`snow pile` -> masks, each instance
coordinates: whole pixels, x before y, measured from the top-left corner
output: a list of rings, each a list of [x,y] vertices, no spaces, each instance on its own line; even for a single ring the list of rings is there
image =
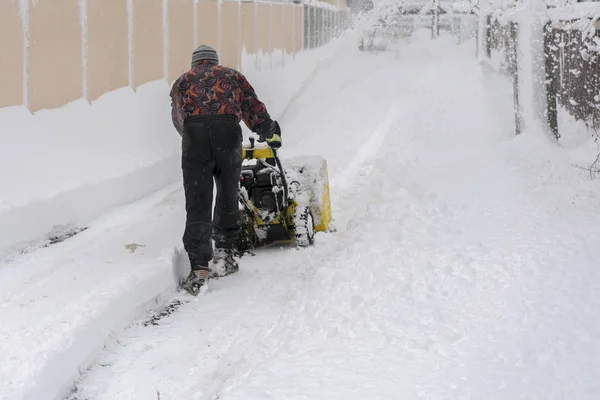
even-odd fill
[[[324,218],[330,219],[332,215],[324,215],[324,212],[330,213],[331,209],[324,209],[325,202],[329,200],[329,183],[327,165],[327,161],[321,156],[314,155],[310,156],[299,156],[290,158],[285,161],[283,166],[290,184],[293,188],[296,201],[302,206],[310,206],[312,211],[315,225],[317,227],[322,223]]]
[[[178,178],[180,173],[178,159],[180,138],[171,125],[169,87],[163,80],[144,85],[135,93],[127,87],[105,94],[90,105],[82,99],[55,110],[42,110],[32,115],[23,107],[0,108],[0,171],[0,243],[0,259],[17,246],[22,247],[30,242],[39,240],[57,225],[80,225],[110,208],[132,201],[162,187]]]
[[[174,293],[178,282],[189,270],[189,264],[179,248],[181,231],[184,221],[180,185],[176,184],[133,204],[119,209],[91,222],[92,227],[68,240],[20,257],[19,261],[0,267],[0,319],[4,323],[0,333],[0,354],[4,355],[0,367],[0,399],[59,399],[68,392],[80,369],[89,363],[102,348],[108,336],[125,328],[129,323]],[[160,215],[169,214],[170,218],[161,219]]]

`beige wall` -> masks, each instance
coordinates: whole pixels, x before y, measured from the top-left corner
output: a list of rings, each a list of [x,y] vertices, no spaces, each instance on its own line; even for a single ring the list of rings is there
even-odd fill
[[[164,63],[163,65],[164,52],[162,20],[162,0],[134,0],[134,27],[133,44],[134,50],[133,54],[134,74],[133,79],[134,89],[145,83],[162,78],[164,75]]]
[[[233,68],[239,68],[240,54],[241,46],[238,46],[238,35],[240,27],[239,14],[239,3],[227,1],[222,3],[222,15],[223,21],[227,21],[221,26],[223,27],[222,32],[221,47],[219,51],[220,62],[224,65]]]
[[[194,48],[193,4],[193,0],[169,0],[168,20],[169,22],[169,72],[168,76],[170,81],[173,81],[190,68],[190,56]]]
[[[88,100],[93,101],[105,92],[129,85],[129,61],[127,0],[88,0],[88,59],[87,63],[88,83]],[[110,25],[110,29],[105,28]]]
[[[54,108],[83,97],[83,74],[82,33],[79,15],[79,0],[74,0],[37,1],[35,6],[31,2],[29,23],[30,35],[29,85],[29,104],[31,110],[38,110],[44,108]]]
[[[194,0],[168,0],[168,51],[165,59],[163,0],[133,0],[133,14],[130,18],[126,0],[87,0],[87,32],[83,31],[78,0],[43,0],[30,2],[29,19],[28,77],[23,77],[26,45],[19,10],[19,2],[15,0],[0,0],[0,107],[24,104],[23,88],[24,80],[28,82],[28,106],[31,111],[60,107],[72,101],[84,98],[91,102],[103,94],[131,83],[134,89],[147,82],[165,78],[172,81],[189,68],[195,37],[197,44],[206,44],[218,48],[219,27],[218,0],[199,0],[196,9],[197,26],[194,31]],[[222,1],[220,55],[222,64],[240,69],[242,45],[251,54],[260,51],[267,54],[274,49],[285,49],[289,54],[303,50],[304,15],[302,6],[289,4]],[[130,41],[130,19],[133,35]],[[87,62],[84,74],[85,53]],[[169,63],[165,72],[165,61]]]
[[[272,4],[272,17],[271,21],[272,25],[271,27],[272,49],[280,50],[284,47],[283,38],[283,27],[282,23],[283,13],[283,6],[280,4]]]
[[[3,1],[0,5],[0,107],[19,105],[23,103],[23,52],[24,46],[23,42],[24,38],[22,25],[19,10],[18,2],[9,2]]]
[[[295,42],[295,50],[296,52],[300,51],[304,48],[303,43],[304,45],[304,11],[303,6],[295,6],[295,14],[296,22],[295,27],[296,31]]]
[[[197,41],[198,45],[208,45],[213,47],[216,49],[218,46],[218,4],[216,0],[199,0],[197,7],[197,21],[198,25],[197,32]],[[192,56],[188,55],[188,59]]]
[[[264,53],[272,51],[269,45],[270,26],[270,22],[269,18],[270,14],[269,8],[270,8],[269,4],[265,3],[257,3],[258,11],[257,19],[255,28],[257,31],[257,46],[256,50]]]
[[[294,45],[294,34],[298,35],[297,34],[297,29],[294,33],[294,17],[295,7],[292,6],[288,7],[283,7],[283,33],[284,49],[290,54],[295,52]]]
[[[251,54],[255,53],[257,48],[255,41],[254,27],[255,25],[255,13],[256,7],[255,3],[244,2],[241,4],[242,10],[241,9],[242,17],[241,21],[242,37],[242,46],[245,46],[247,52]]]

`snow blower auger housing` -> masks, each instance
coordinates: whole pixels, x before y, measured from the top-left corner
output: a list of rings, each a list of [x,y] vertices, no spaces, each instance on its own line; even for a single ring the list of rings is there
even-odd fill
[[[249,146],[243,146],[242,153],[243,161],[238,194],[242,232],[236,244],[238,253],[244,253],[255,248],[274,243],[294,243],[303,247],[313,245],[315,233],[327,231],[332,218],[326,160],[318,156],[296,157],[289,160],[284,168],[275,150],[267,146],[255,148],[255,140],[251,137]]]

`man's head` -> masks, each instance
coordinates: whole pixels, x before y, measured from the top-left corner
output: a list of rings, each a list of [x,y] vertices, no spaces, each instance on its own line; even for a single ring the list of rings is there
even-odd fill
[[[218,55],[215,49],[207,45],[202,45],[194,50],[192,57],[192,64],[191,62],[192,68],[198,64],[203,61],[209,61],[218,64],[219,60]]]

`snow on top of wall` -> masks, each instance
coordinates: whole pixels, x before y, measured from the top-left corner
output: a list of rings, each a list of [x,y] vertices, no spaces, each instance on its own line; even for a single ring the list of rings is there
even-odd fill
[[[332,4],[316,0],[305,0],[304,3],[305,5],[312,6],[324,9],[328,9],[333,11],[337,11],[340,9],[339,8]]]
[[[579,3],[553,8],[548,8],[547,13],[548,17],[553,21],[564,20],[591,19],[595,20],[600,18],[600,3],[592,2],[586,2],[584,3]]]

